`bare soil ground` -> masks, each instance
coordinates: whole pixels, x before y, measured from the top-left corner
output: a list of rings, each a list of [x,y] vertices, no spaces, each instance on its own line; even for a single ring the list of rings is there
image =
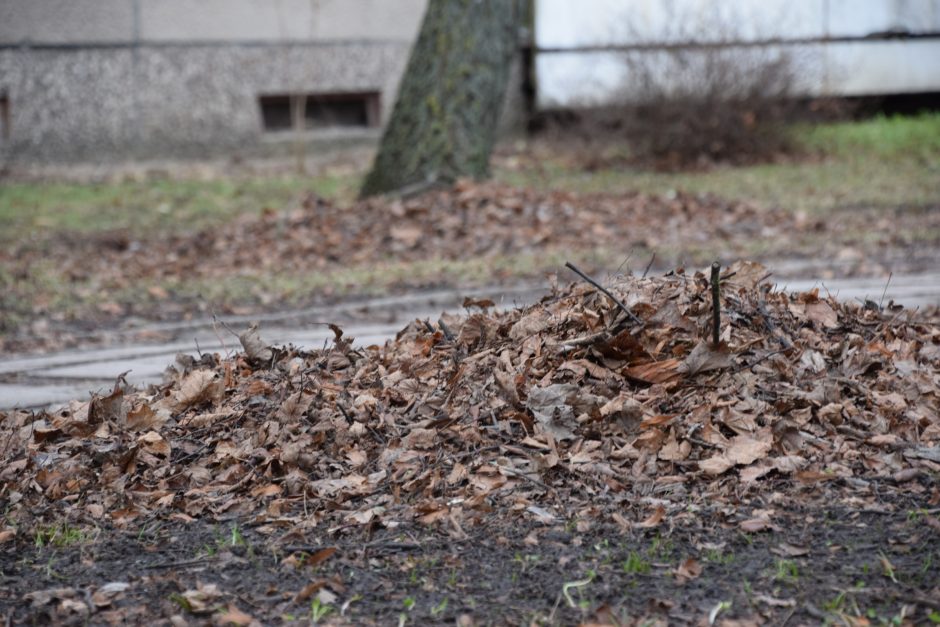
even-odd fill
[[[894,485],[878,486],[879,497],[862,508],[853,502],[858,492],[846,486],[806,487],[799,495],[805,504],[784,509],[774,528],[747,533],[739,525],[757,509],[781,509],[771,485],[765,496],[751,495],[732,505],[697,508],[650,529],[626,529],[585,519],[567,524],[538,524],[504,511],[501,521],[468,530],[465,536],[410,525],[391,531],[348,530],[291,537],[265,536],[246,523],[173,522],[151,521],[132,531],[102,527],[90,538],[72,546],[7,545],[0,555],[0,612],[10,624],[253,624],[356,624],[578,624],[709,624],[743,625],[858,624],[930,624],[940,617],[940,548],[935,507],[924,512],[921,490],[940,487],[929,482],[900,489]],[[637,503],[623,506],[625,517],[641,516],[644,505]]]

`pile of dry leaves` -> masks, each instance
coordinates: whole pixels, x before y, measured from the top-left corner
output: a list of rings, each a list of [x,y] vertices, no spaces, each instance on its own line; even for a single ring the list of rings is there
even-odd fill
[[[450,188],[403,200],[375,198],[344,207],[311,195],[300,209],[285,211],[269,209],[239,217],[231,223],[196,232],[188,232],[161,239],[138,240],[123,232],[104,233],[97,237],[69,238],[62,246],[33,248],[28,241],[15,250],[0,251],[0,263],[27,264],[42,259],[48,266],[65,268],[71,282],[95,279],[117,289],[142,279],[189,277],[204,278],[273,271],[280,275],[367,264],[445,259],[484,258],[553,248],[570,250],[612,245],[627,251],[636,248],[668,250],[680,244],[688,248],[693,241],[720,242],[733,237],[743,245],[757,236],[787,238],[821,229],[822,221],[796,217],[784,210],[762,210],[751,203],[680,193],[667,197],[633,194],[579,195],[561,191],[541,191],[466,180]]]
[[[623,505],[632,501],[679,506],[771,485],[828,482],[857,487],[872,481],[905,482],[940,470],[940,334],[936,324],[909,310],[839,302],[811,293],[791,295],[770,291],[760,265],[740,261],[723,273],[720,346],[710,344],[711,301],[708,277],[677,271],[658,278],[619,278],[609,289],[633,314],[585,282],[557,290],[530,308],[492,313],[488,302],[468,302],[469,316],[413,322],[384,346],[358,349],[337,327],[333,347],[313,352],[265,346],[255,328],[241,335],[245,353],[228,358],[205,354],[199,362],[180,363],[165,385],[141,393],[122,389],[52,414],[2,413],[0,492],[13,521],[51,515],[128,525],[154,516],[174,519],[242,517],[268,532],[315,526],[334,531],[366,525],[445,524],[457,534],[492,515],[548,521],[595,517],[632,525]]]

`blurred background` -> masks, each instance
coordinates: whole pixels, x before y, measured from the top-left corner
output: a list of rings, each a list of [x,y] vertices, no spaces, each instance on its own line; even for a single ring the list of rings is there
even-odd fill
[[[0,166],[8,170],[32,164],[117,162],[131,160],[297,156],[299,141],[314,155],[330,149],[375,145],[394,103],[397,87],[426,6],[421,0],[8,0],[0,4]],[[591,108],[736,97],[745,104],[732,113],[745,127],[765,122],[769,107],[758,100],[848,99],[845,103],[890,112],[937,107],[940,88],[940,0],[730,0],[718,3],[699,0],[530,0],[502,118],[503,135],[544,128],[546,118],[570,123],[562,114]]]

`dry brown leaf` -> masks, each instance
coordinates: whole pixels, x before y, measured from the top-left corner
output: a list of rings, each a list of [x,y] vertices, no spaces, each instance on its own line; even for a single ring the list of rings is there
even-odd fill
[[[577,394],[579,390],[578,386],[567,384],[555,384],[542,388],[531,388],[528,392],[526,405],[538,422],[557,440],[564,440],[574,438],[574,430],[576,426],[574,410],[568,403],[569,397]]]
[[[769,518],[762,516],[745,520],[739,523],[739,526],[743,531],[751,533],[774,528]]]
[[[718,475],[723,473],[734,466],[734,462],[728,459],[724,454],[720,454],[698,462],[699,469],[710,475]]]
[[[690,353],[677,367],[677,372],[683,373],[690,376],[694,376],[700,373],[729,367],[734,363],[731,357],[723,348],[715,349],[707,342],[699,342]]]
[[[195,614],[201,614],[213,612],[215,602],[223,595],[216,584],[204,584],[198,583],[196,589],[190,589],[182,593],[188,604],[188,610]]]
[[[130,588],[130,584],[125,582],[111,582],[105,584],[97,589],[91,596],[92,603],[98,608],[107,607],[115,600],[121,597],[126,590]]]
[[[666,359],[661,361],[635,366],[627,368],[622,371],[623,375],[634,380],[650,384],[667,383],[676,379],[679,375],[678,371],[681,361],[677,359]]]
[[[311,567],[317,566],[333,556],[337,551],[337,547],[328,547],[319,550],[308,556],[305,562],[305,564]]]
[[[402,440],[402,446],[408,448],[425,449],[429,449],[434,447],[437,440],[437,431],[433,429],[417,428],[413,428]]]
[[[173,395],[172,408],[179,411],[205,403],[216,404],[222,397],[224,390],[215,372],[207,369],[199,369],[191,372],[183,378],[178,390]]]
[[[215,618],[216,625],[235,625],[239,627],[245,627],[255,623],[255,619],[251,616],[240,610],[235,605],[230,603],[227,607],[226,611],[219,613]]]
[[[171,452],[171,445],[158,433],[154,431],[150,431],[140,436],[137,441],[145,449],[152,454],[169,457]]]
[[[831,329],[838,327],[839,324],[837,314],[827,302],[823,301],[814,303],[806,304],[806,315],[808,319],[820,325],[824,328]]]
[[[674,572],[677,582],[681,584],[700,576],[703,570],[702,565],[695,559],[690,557],[681,562]]]
[[[302,390],[299,390],[287,397],[278,409],[276,416],[282,423],[291,423],[299,421],[310,406],[313,400],[313,396],[304,394]]]
[[[127,428],[133,431],[138,431],[159,430],[170,417],[165,409],[159,410],[154,410],[147,402],[141,402],[127,412],[126,421]]]
[[[109,395],[100,397],[96,396],[90,401],[87,420],[89,424],[96,425],[105,421],[123,425],[125,419],[126,411],[123,388],[118,387]]]
[[[649,516],[644,520],[634,526],[641,528],[652,528],[658,526],[664,519],[666,511],[664,506],[658,505],[650,516]]]
[[[270,347],[261,339],[259,328],[259,324],[256,322],[249,325],[249,328],[238,336],[239,340],[243,347],[246,355],[250,361],[256,364],[267,363],[272,359],[274,354]]]
[[[748,465],[759,459],[764,458],[771,450],[773,443],[773,435],[769,429],[765,429],[754,437],[743,435],[735,436],[731,441],[730,445],[723,455],[735,464],[742,465]]]
[[[551,316],[544,308],[536,307],[527,314],[514,323],[509,332],[509,337],[514,340],[522,340],[528,337],[542,332],[551,327]]]
[[[771,548],[771,552],[780,555],[790,557],[795,557],[808,555],[810,551],[807,547],[799,546],[783,542],[776,546],[778,547]]]
[[[740,471],[739,476],[744,483],[750,483],[762,477],[774,469],[773,466],[759,465],[755,465],[743,469]]]
[[[326,581],[321,579],[307,584],[294,596],[293,601],[299,604],[305,603],[326,585]],[[294,561],[300,562],[300,559]]]

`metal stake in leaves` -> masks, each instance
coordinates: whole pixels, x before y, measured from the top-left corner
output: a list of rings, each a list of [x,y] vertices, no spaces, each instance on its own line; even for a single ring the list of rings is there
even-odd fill
[[[720,326],[720,265],[718,261],[714,261],[711,266],[712,309],[712,342],[714,347],[717,348],[719,344]]]

